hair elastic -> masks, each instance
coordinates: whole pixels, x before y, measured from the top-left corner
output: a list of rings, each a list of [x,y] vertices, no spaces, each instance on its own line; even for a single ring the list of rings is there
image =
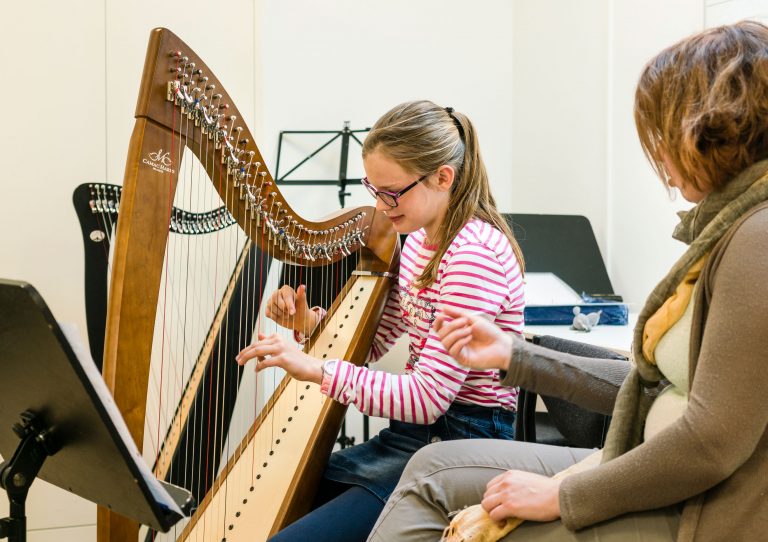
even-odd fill
[[[454,108],[450,107],[445,107],[445,110],[449,115],[457,129],[459,133],[460,137],[463,143],[465,140],[465,136],[463,128],[460,122],[454,114]]]

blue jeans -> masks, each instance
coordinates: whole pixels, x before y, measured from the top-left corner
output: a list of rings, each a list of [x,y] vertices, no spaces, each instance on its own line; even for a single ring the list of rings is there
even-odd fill
[[[494,408],[454,403],[447,411],[432,424],[422,425],[391,420],[389,427],[367,442],[331,454],[320,489],[319,507],[271,538],[269,542],[283,542],[303,540],[345,542],[365,541],[389,496],[395,488],[408,461],[415,452],[430,443],[448,440],[487,438],[514,440],[515,412]]]
[[[364,487],[373,493],[384,503],[395,487],[410,457],[418,450],[429,443],[449,440],[483,438],[514,440],[515,413],[503,409],[453,403],[446,412],[431,424],[426,425],[390,420],[390,426],[369,441],[332,453],[323,478],[340,483]]]

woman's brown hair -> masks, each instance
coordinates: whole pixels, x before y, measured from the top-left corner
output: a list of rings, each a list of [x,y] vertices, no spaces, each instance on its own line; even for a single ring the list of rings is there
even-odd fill
[[[436,280],[437,268],[445,252],[465,224],[473,218],[477,218],[497,228],[508,238],[522,270],[523,266],[522,253],[507,223],[498,211],[490,189],[486,169],[481,156],[475,128],[466,116],[451,109],[440,107],[429,101],[412,101],[396,106],[378,120],[365,140],[363,148],[363,157],[375,151],[382,153],[395,161],[406,171],[420,176],[434,172],[444,165],[451,165],[456,172],[449,199],[449,208],[436,240],[437,250],[415,283],[419,287],[426,287]]]
[[[750,165],[768,157],[768,28],[756,22],[745,21],[735,24],[711,29],[685,39],[661,52],[646,65],[637,86],[634,113],[636,125],[643,150],[657,173],[666,183],[669,176],[663,163],[664,154],[679,171],[684,180],[703,192],[716,191]]]

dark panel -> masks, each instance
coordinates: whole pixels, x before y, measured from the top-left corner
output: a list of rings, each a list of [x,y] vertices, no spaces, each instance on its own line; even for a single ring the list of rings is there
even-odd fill
[[[590,222],[586,217],[577,215],[513,214],[504,214],[524,254],[526,271],[533,272],[553,272],[574,289],[577,293],[600,294],[614,294],[613,289]]]

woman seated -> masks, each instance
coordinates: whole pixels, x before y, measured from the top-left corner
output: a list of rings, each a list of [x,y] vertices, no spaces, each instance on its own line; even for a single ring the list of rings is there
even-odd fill
[[[437,324],[438,334],[447,350],[458,362],[475,369],[503,368],[505,385],[520,386],[614,414],[601,461],[577,468],[569,476],[552,479],[553,475],[596,452],[526,443],[482,440],[447,442],[428,446],[415,454],[379,518],[370,541],[436,540],[448,523],[450,513],[479,502],[495,522],[514,517],[528,520],[502,540],[760,540],[768,530],[768,407],[768,370],[763,365],[768,347],[768,159],[768,28],[752,21],[701,32],[661,52],[644,69],[636,91],[635,118],[642,147],[663,182],[697,205],[683,216],[673,235],[689,247],[647,298],[633,336],[633,365],[566,355],[536,347],[473,314],[447,309]]]

